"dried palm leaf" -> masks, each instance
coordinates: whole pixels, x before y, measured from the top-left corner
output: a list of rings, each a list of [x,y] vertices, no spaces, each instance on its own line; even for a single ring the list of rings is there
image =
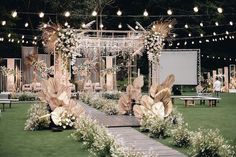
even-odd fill
[[[173,27],[169,27],[171,24],[172,26],[176,24],[176,20],[174,19],[172,20],[162,20],[156,21],[152,23],[152,27],[151,30],[156,33],[160,34],[163,38],[165,38],[169,36],[170,36],[172,28]]]
[[[43,25],[40,26],[40,28],[42,31],[42,40],[43,40],[45,45],[45,49],[46,53],[52,54],[52,52],[53,54],[55,50],[55,46],[58,36],[58,30],[62,29],[61,28],[60,26],[56,24],[51,24],[53,25],[46,25],[46,27]]]
[[[31,54],[26,57],[25,56],[25,60],[24,64],[28,67],[29,67],[35,62],[38,60],[38,54],[34,53],[32,54]]]
[[[125,114],[130,111],[131,111],[131,99],[126,95],[122,95],[119,99],[118,103],[119,105],[119,114]]]
[[[152,107],[152,112],[153,112],[155,116],[156,114],[159,118],[164,119],[165,111],[165,110],[164,106],[162,102],[159,102],[155,103]]]
[[[169,101],[168,103],[164,105],[165,109],[165,116],[163,117],[168,117],[173,110],[173,106],[172,101]]]
[[[173,84],[175,80],[175,76],[172,74],[168,76],[167,77],[161,85],[163,88],[172,88]]]
[[[141,89],[142,88],[144,84],[144,80],[142,75],[141,75],[136,78],[135,79],[133,82],[133,87],[139,89]]]
[[[151,109],[153,104],[154,104],[154,101],[150,96],[144,95],[141,97],[140,104],[148,109]]]

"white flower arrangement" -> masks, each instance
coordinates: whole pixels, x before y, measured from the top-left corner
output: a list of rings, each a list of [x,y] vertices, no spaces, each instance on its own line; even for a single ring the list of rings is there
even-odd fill
[[[14,74],[16,73],[14,69],[10,69],[4,66],[0,66],[0,70],[4,76],[12,75],[16,75]]]
[[[74,126],[76,118],[72,114],[67,111],[62,107],[57,107],[51,114],[52,121],[53,121],[55,125],[63,127],[63,129],[66,129],[67,127],[71,127],[70,128]]]
[[[82,93],[80,96],[81,100],[87,104],[97,109],[102,111],[103,112],[104,112],[109,115],[114,115],[118,114],[119,110],[118,104],[117,100],[106,99],[102,97],[98,96],[95,96],[88,93]]]
[[[235,148],[227,143],[229,142],[225,140],[220,134],[218,129],[214,130],[210,129],[198,129],[198,131],[194,132],[193,133],[191,136],[191,143],[192,145],[191,150],[192,156],[196,156],[207,157],[211,156],[218,157],[232,157],[236,155],[235,152]]]
[[[43,60],[39,61],[36,60],[32,62],[32,66],[38,71],[42,78],[45,78],[49,75],[53,75],[54,71],[54,67],[52,66],[48,68],[46,64]]]
[[[169,137],[171,133],[171,129],[172,125],[170,121],[162,119],[158,116],[155,116],[147,114],[146,116],[145,114],[143,118],[142,118],[140,123],[141,127],[141,131],[148,131],[148,135],[151,137],[156,138],[164,138]]]
[[[74,29],[66,28],[68,29],[60,29],[58,33],[58,36],[56,44],[56,50],[61,52],[63,53],[63,57],[68,58],[68,57],[71,58],[71,65],[74,65],[76,61],[76,57],[78,56],[79,58],[81,55],[79,51],[78,47],[80,43],[79,40],[79,36],[78,38],[77,34]]]
[[[49,116],[43,118],[39,118],[45,115],[48,115],[49,113],[49,111],[47,109],[47,105],[45,104],[35,104],[33,105],[32,105],[28,111],[28,112],[27,120],[26,121],[24,130],[34,131],[37,130],[45,128],[48,128],[50,123],[50,119]]]
[[[164,45],[163,40],[164,42],[164,37],[159,33],[152,31],[151,31],[145,36],[145,40],[144,42],[145,46],[148,56],[149,61],[153,62],[156,63],[154,62],[159,62],[159,58],[161,54],[161,50],[162,50]]]
[[[191,140],[191,133],[188,129],[187,127],[189,126],[186,124],[182,124],[184,125],[179,125],[175,128],[172,130],[171,131],[171,132],[173,139],[172,143],[176,146],[179,147],[186,147],[190,146]]]
[[[115,140],[116,139],[107,132],[105,127],[99,125],[96,121],[91,119],[92,118],[85,117],[81,117],[79,121],[77,121],[76,126],[76,131],[74,131],[71,135],[71,137],[75,140],[83,143],[89,150],[92,153],[96,156],[101,157],[139,157],[144,156],[144,155],[140,153],[136,153],[120,146]]]
[[[119,68],[117,65],[116,67],[108,68],[104,69],[100,71],[100,75],[104,77],[105,76],[108,74],[116,74],[119,69]]]

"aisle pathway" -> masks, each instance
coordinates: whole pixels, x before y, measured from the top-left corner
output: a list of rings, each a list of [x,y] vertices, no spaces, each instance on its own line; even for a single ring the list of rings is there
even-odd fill
[[[81,102],[78,102],[85,107],[86,112],[91,118],[95,119],[99,122],[98,123],[102,124],[107,127],[108,132],[113,135],[118,142],[119,143],[126,149],[129,149],[136,152],[140,152],[144,154],[148,157],[151,154],[156,156],[165,157],[185,157],[185,155],[177,151],[162,144],[155,140],[150,138],[131,127],[138,126],[139,126],[139,122],[132,116],[126,116],[122,115],[118,116],[117,115],[109,116],[100,111],[97,110]]]

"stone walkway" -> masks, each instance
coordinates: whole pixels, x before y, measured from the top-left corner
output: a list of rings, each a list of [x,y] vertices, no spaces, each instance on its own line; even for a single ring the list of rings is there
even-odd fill
[[[164,145],[153,139],[152,139],[136,130],[136,129],[130,127],[135,127],[139,126],[139,122],[132,116],[126,116],[122,115],[118,116],[116,115],[110,116],[87,105],[81,102],[78,102],[85,107],[86,112],[91,118],[95,119],[99,122],[98,123],[102,124],[107,127],[109,127],[107,129],[110,134],[114,136],[118,143],[120,143],[125,149],[129,149],[136,152],[139,152],[146,155],[143,155],[147,157],[151,156],[170,157],[185,157],[185,155],[175,150]]]

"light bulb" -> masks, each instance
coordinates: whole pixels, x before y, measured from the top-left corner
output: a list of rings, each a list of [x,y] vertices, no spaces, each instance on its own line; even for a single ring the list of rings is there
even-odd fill
[[[17,17],[17,12],[15,11],[13,11],[12,14],[11,14],[13,18]]]
[[[93,11],[92,14],[92,16],[97,16],[97,12],[95,11]]]
[[[40,18],[43,18],[44,17],[44,13],[42,12],[40,12],[39,15]]]
[[[121,16],[122,14],[121,10],[118,10],[117,13],[118,16]]]
[[[69,17],[70,16],[70,12],[68,11],[67,10],[64,14],[65,17]]]
[[[120,29],[122,28],[122,24],[120,23],[118,26],[119,30]]]
[[[145,9],[143,13],[143,16],[147,17],[149,15],[146,9]]]
[[[224,10],[220,7],[217,8],[218,13],[220,13],[220,15],[223,11]]]
[[[2,21],[1,25],[2,23],[2,26],[6,25],[6,21]]]
[[[199,10],[197,6],[196,5],[193,9],[196,14]]]
[[[168,9],[170,10],[167,10],[167,14],[170,15],[174,14],[173,13],[172,10]]]
[[[25,24],[25,27],[29,27],[27,26],[29,25],[27,21]]]

